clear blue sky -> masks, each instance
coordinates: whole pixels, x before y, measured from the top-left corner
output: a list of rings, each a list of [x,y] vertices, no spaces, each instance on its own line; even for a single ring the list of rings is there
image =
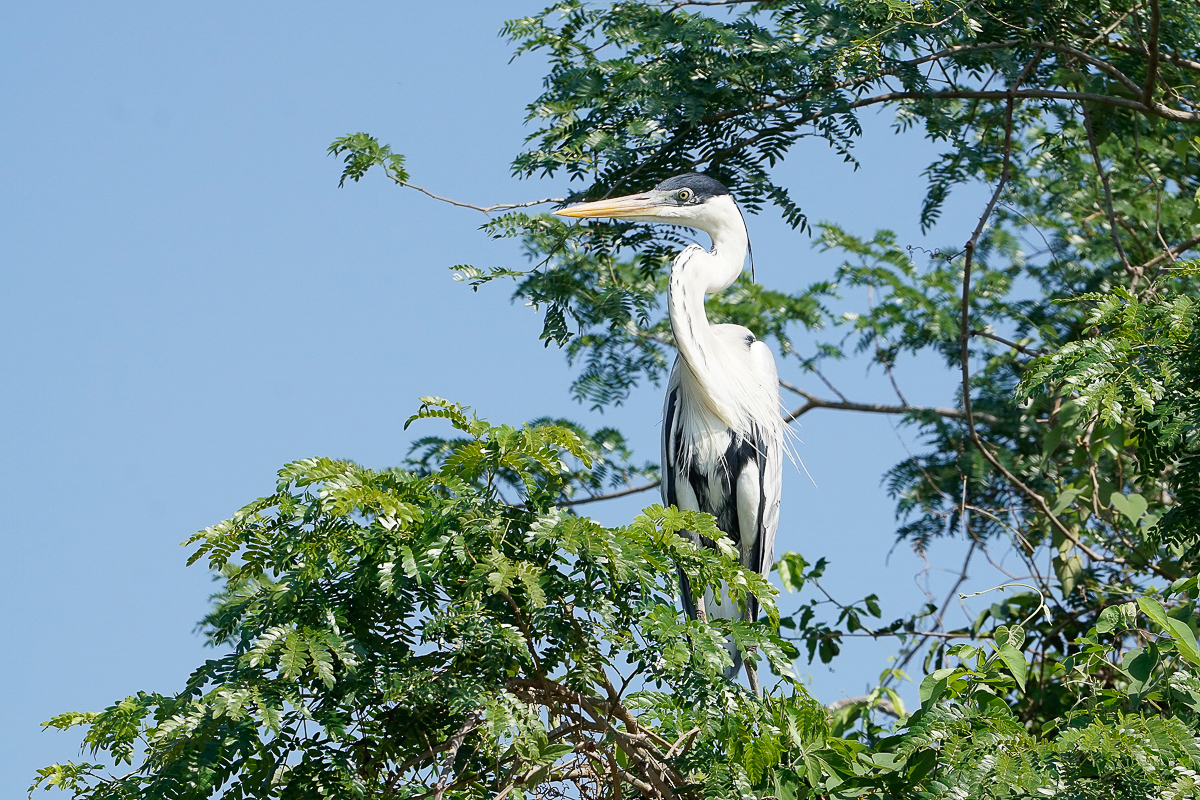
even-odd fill
[[[657,452],[660,393],[652,386],[601,419],[570,401],[570,371],[561,354],[538,343],[539,318],[497,286],[475,293],[450,279],[449,266],[518,264],[516,246],[478,233],[482,215],[442,205],[376,177],[338,190],[339,165],[324,150],[338,134],[367,130],[407,154],[414,181],[444,195],[479,203],[524,200],[564,191],[562,182],[515,182],[507,166],[522,144],[524,107],[539,91],[543,63],[534,55],[509,64],[509,47],[495,35],[503,19],[540,10],[541,0],[405,0],[387,3],[8,3],[0,7],[0,337],[0,500],[3,504],[0,796],[20,796],[37,766],[76,756],[78,735],[41,731],[38,723],[67,710],[97,710],[136,690],[174,691],[207,654],[194,630],[214,585],[201,567],[186,568],[182,540],[272,489],[275,469],[295,458],[325,454],[379,467],[399,463],[413,434],[400,429],[420,395],[435,394],[471,404],[487,419],[516,422],[550,414],[619,425],[651,459]],[[883,417],[817,411],[805,417],[799,450],[816,485],[799,472],[787,475],[779,547],[832,560],[828,587],[850,599],[875,590],[891,603],[889,619],[925,601],[913,578],[926,566],[893,539],[892,505],[878,483],[883,470],[905,456],[905,442]],[[982,203],[975,194],[958,195],[932,239],[921,239],[915,222],[925,166],[935,150],[918,136],[892,137],[883,118],[872,119],[857,174],[822,143],[805,143],[780,170],[813,220],[836,220],[858,233],[893,227],[907,244],[942,245],[964,242]],[[750,221],[760,282],[790,290],[829,275],[836,262],[768,214]],[[822,701],[862,692],[895,644],[859,642],[835,672],[801,665]],[[929,364],[903,364],[899,379],[913,402],[950,402],[955,380]],[[884,385],[855,364],[834,373],[858,399],[888,402]],[[618,523],[657,498],[645,496],[590,509],[605,522]],[[950,544],[934,550],[933,562],[956,568],[962,550]],[[950,579],[932,570],[934,588]]]

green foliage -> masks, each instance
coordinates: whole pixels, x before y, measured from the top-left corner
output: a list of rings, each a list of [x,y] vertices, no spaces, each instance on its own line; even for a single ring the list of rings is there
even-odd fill
[[[1144,528],[1151,541],[1165,541],[1185,550],[1190,558],[1200,554],[1200,433],[1200,337],[1195,299],[1189,294],[1176,294],[1167,286],[1142,298],[1118,286],[1107,294],[1082,295],[1075,300],[1091,307],[1085,321],[1093,335],[1069,343],[1035,363],[1024,378],[1023,385],[1031,394],[1059,393],[1070,396],[1084,419],[1123,432],[1136,458],[1143,493],[1111,492],[1110,503],[1135,529]],[[1156,513],[1147,513],[1154,488],[1170,492],[1170,503],[1155,503]],[[1197,264],[1193,262],[1177,265],[1178,275],[1196,271]]]
[[[336,139],[328,148],[328,153],[335,156],[345,154],[343,161],[345,166],[338,187],[344,186],[345,180],[350,179],[357,183],[373,166],[379,166],[395,183],[406,183],[409,177],[403,166],[405,158],[401,154],[393,153],[389,145],[381,145],[375,137],[360,132]]]
[[[204,560],[224,581],[203,631],[221,654],[196,670],[178,695],[137,694],[98,714],[67,714],[46,723],[57,728],[85,725],[87,751],[129,765],[144,750],[144,760],[124,777],[106,777],[95,764],[60,764],[42,771],[36,785],[68,787],[81,797],[290,796],[316,790],[333,795],[430,791],[449,768],[454,796],[483,796],[544,781],[570,781],[594,753],[656,759],[684,784],[692,773],[761,778],[783,751],[740,750],[728,738],[770,724],[758,702],[720,677],[729,660],[721,642],[729,635],[786,677],[772,706],[812,743],[823,737],[824,713],[789,676],[788,646],[767,626],[689,621],[675,608],[676,570],[686,569],[698,588],[725,583],[738,603],[751,592],[774,619],[773,591],[762,577],[739,568],[731,553],[698,548],[677,534],[683,528],[719,539],[711,517],[654,506],[626,527],[608,529],[553,506],[573,477],[563,459],[591,463],[589,443],[564,425],[490,426],[454,403],[427,397],[412,420],[445,419],[463,436],[433,468],[376,472],[345,462],[309,458],[283,467],[276,492],[190,539],[193,562]],[[687,756],[660,743],[700,726]],[[448,764],[433,744],[452,737],[467,731]],[[500,499],[501,474],[521,493],[512,504]],[[642,717],[659,732],[652,741],[637,733]]]

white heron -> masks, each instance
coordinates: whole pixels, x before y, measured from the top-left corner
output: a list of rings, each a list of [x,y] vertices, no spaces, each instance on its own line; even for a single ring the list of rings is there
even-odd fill
[[[766,576],[772,566],[781,490],[784,423],[782,418],[777,371],[770,348],[743,325],[708,323],[704,306],[705,296],[726,290],[742,272],[749,243],[744,217],[726,187],[710,177],[695,173],[670,178],[648,192],[573,206],[554,212],[565,217],[608,218],[686,226],[706,232],[713,242],[710,251],[692,243],[673,260],[668,289],[669,317],[678,352],[668,385],[662,427],[662,495],[664,504],[712,513],[720,529],[739,551],[741,565]],[[684,607],[689,615],[757,620],[759,604],[752,597],[747,607],[736,609],[726,592],[694,599],[686,574],[680,575]],[[735,644],[726,643],[733,663],[726,677],[735,678],[743,660]],[[752,689],[757,693],[757,678],[749,663],[745,664]],[[692,534],[693,540],[713,548],[713,543]]]

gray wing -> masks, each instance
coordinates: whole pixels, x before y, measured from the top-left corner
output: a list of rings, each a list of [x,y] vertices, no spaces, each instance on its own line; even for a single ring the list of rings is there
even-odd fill
[[[689,510],[700,510],[696,497],[681,467],[683,447],[680,417],[681,390],[680,385],[680,363],[677,359],[671,373],[664,402],[661,443],[660,462],[661,479],[660,490],[664,505]],[[687,576],[680,567],[678,571],[682,604],[686,614],[694,620],[697,616],[697,607]],[[687,530],[679,534],[699,545],[699,537]]]
[[[680,366],[677,359],[670,376],[664,403],[660,458],[661,477],[660,490],[664,506],[681,507],[678,489],[679,477],[679,465],[681,454],[681,431],[679,425],[680,379]]]

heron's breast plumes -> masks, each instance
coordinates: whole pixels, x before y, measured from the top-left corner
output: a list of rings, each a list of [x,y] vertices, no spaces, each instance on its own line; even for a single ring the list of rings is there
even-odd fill
[[[742,441],[780,441],[784,425],[781,414],[777,381],[768,382],[746,351],[740,333],[733,347],[719,346],[707,349],[706,356],[717,361],[708,372],[720,379],[701,381],[683,358],[679,359],[675,367],[679,383],[679,428],[682,433],[680,455],[684,466],[698,465],[703,469],[719,466],[734,436],[736,447]]]

